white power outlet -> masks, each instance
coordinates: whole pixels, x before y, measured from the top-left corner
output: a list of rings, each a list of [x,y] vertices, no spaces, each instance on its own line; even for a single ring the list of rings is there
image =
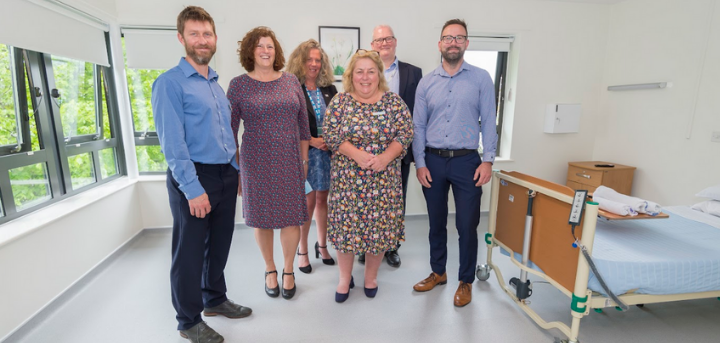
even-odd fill
[[[711,142],[716,142],[720,143],[720,131],[714,131],[713,133],[712,131]]]

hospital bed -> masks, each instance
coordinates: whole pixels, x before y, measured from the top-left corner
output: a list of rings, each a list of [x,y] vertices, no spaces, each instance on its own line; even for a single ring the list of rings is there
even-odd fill
[[[663,219],[635,220],[607,220],[620,218],[599,210],[597,204],[584,198],[584,215],[574,229],[569,220],[575,191],[567,187],[515,172],[493,171],[488,233],[484,236],[487,246],[487,263],[477,267],[476,275],[480,281],[487,281],[492,270],[506,294],[543,329],[559,329],[567,338],[564,342],[578,342],[580,320],[593,309],[599,312],[604,308],[632,305],[639,305],[685,300],[720,297],[720,219],[682,207],[670,207],[671,214]],[[569,297],[571,325],[559,321],[547,322],[529,306],[529,298],[532,294],[532,283],[528,279],[528,273],[540,277]],[[499,247],[521,271],[521,276],[506,283],[502,273],[492,260],[494,247]],[[599,275],[591,272],[588,260],[592,261]],[[598,276],[602,277],[607,287],[602,289]],[[588,258],[580,252],[584,249]]]

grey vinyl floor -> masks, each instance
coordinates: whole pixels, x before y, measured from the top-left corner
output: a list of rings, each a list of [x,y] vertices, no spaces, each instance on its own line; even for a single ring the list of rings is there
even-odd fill
[[[233,320],[222,317],[207,318],[208,324],[222,334],[228,342],[552,342],[563,334],[556,330],[546,331],[540,328],[505,295],[493,274],[488,282],[476,281],[473,285],[473,302],[464,308],[454,308],[452,301],[457,285],[458,254],[457,235],[454,228],[449,230],[448,284],[426,293],[414,293],[411,285],[429,275],[429,246],[427,240],[428,225],[425,216],[407,219],[407,240],[400,250],[402,266],[396,269],[383,262],[379,275],[379,292],[375,299],[366,298],[362,292],[363,266],[356,263],[353,273],[360,286],[352,291],[347,302],[340,304],[333,302],[337,278],[337,266],[327,266],[312,257],[313,273],[306,275],[296,270],[298,290],[293,300],[266,297],[263,290],[263,263],[251,229],[241,226],[236,229],[226,275],[230,298],[255,310],[251,317]],[[170,299],[169,275],[171,234],[168,228],[145,231],[106,266],[83,284],[77,293],[43,316],[44,320],[24,329],[17,335],[10,337],[11,342],[108,342],[188,342],[179,336]],[[603,314],[593,313],[581,321],[580,342],[720,342],[720,301],[712,299],[651,305],[622,312],[607,308]],[[536,283],[530,305],[548,320],[570,321],[569,299],[548,284]],[[508,258],[496,252],[494,260],[507,278],[518,275]],[[276,263],[281,264],[280,238],[276,232],[275,247]],[[485,262],[485,246],[481,244],[478,262]],[[480,232],[486,232],[487,219],[483,217]],[[309,242],[314,245],[316,234],[312,228]]]

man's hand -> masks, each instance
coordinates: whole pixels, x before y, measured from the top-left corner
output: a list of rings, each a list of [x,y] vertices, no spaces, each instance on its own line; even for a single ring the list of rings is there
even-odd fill
[[[416,170],[416,174],[417,178],[421,184],[423,186],[427,188],[431,188],[431,184],[432,180],[429,170],[427,167],[421,167]]]
[[[189,207],[191,215],[200,218],[204,218],[211,210],[211,206],[209,202],[209,199],[206,193],[203,194],[195,198],[188,200]]]
[[[475,185],[476,187],[480,187],[490,181],[491,177],[492,169],[492,164],[489,162],[483,162],[478,167],[475,172],[473,180],[477,181]]]

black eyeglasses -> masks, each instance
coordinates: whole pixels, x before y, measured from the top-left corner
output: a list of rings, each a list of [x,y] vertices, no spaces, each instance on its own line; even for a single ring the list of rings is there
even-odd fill
[[[372,50],[361,49],[357,49],[355,53],[356,54],[360,53],[371,54],[375,54],[379,56],[381,54],[378,51]]]
[[[393,36],[387,36],[389,37],[384,37],[375,39],[371,42],[378,44],[382,44],[383,42],[387,43],[391,43],[395,41],[396,38]]]
[[[459,44],[463,43],[467,40],[467,36],[463,35],[451,36],[452,35],[441,36],[442,43],[449,44],[453,42],[453,40]]]

